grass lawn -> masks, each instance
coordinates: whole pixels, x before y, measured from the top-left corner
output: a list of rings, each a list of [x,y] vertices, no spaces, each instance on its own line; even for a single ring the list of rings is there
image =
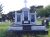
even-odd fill
[[[6,37],[6,31],[11,23],[7,22],[3,22],[1,23],[0,21],[0,37]]]
[[[4,22],[0,23],[0,29],[3,30],[7,29],[8,27],[11,23],[7,22]]]
[[[50,28],[48,32],[48,37],[50,37]]]

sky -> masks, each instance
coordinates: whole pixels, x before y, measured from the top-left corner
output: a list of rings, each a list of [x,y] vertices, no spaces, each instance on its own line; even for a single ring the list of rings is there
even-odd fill
[[[3,6],[3,13],[6,14],[10,12],[8,11],[16,11],[22,9],[24,6],[25,8],[25,5],[24,0],[0,0],[0,2]],[[35,5],[33,6],[43,5],[44,7],[48,5],[50,5],[50,0],[27,0],[27,6],[29,9],[31,5],[32,6]]]

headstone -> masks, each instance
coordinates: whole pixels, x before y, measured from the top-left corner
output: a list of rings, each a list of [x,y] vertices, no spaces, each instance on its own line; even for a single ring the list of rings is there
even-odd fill
[[[29,34],[32,33],[32,34],[36,34],[37,32],[39,35],[40,33],[44,33],[45,32],[47,33],[47,31],[45,31],[46,30],[46,27],[45,26],[41,26],[42,25],[38,26],[36,25],[36,11],[33,13],[30,12],[29,8],[26,7],[26,5],[25,5],[25,7],[23,8],[21,13],[19,13],[15,11],[15,24],[13,24],[14,26],[13,26],[9,28],[9,31],[16,31],[18,33],[19,32],[19,35],[22,32],[22,33],[29,33]],[[25,0],[25,4],[26,4],[26,0]],[[21,20],[20,22],[19,20]],[[21,17],[21,18],[20,18]],[[19,19],[18,18],[19,18]],[[32,18],[33,18],[33,19]],[[32,21],[33,20],[33,21]],[[38,32],[39,32],[39,33]],[[22,35],[22,34],[21,34]]]

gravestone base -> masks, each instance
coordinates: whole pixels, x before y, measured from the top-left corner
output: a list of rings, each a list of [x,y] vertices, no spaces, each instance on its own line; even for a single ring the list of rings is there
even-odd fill
[[[48,34],[45,32],[37,32],[25,31],[11,31],[10,33],[10,31],[6,34],[8,34],[7,37],[23,37],[27,36],[28,37],[33,37],[31,36],[36,37],[39,35],[46,35]],[[44,33],[45,33],[46,34],[44,34]]]
[[[41,28],[42,27],[43,29],[43,26],[38,25],[40,26],[34,25],[35,26],[31,25],[20,25],[12,24],[12,26],[9,26],[12,28],[9,28],[7,33],[7,37],[23,37],[23,35],[27,35],[27,37],[29,37],[30,34],[30,37],[35,36],[36,37],[36,35],[48,35],[48,31],[45,31],[44,29],[44,31],[40,29],[41,30],[34,30],[35,29],[40,27]],[[31,26],[33,26],[33,30],[32,29],[31,31]],[[19,29],[17,29],[18,26]],[[23,26],[23,30],[22,28]],[[20,29],[20,27],[21,27],[21,28]]]

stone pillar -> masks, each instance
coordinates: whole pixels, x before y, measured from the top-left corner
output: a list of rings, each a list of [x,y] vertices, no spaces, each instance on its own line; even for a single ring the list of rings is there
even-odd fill
[[[36,10],[35,12],[35,25],[36,23]]]
[[[15,10],[15,24],[17,24],[17,12]]]

